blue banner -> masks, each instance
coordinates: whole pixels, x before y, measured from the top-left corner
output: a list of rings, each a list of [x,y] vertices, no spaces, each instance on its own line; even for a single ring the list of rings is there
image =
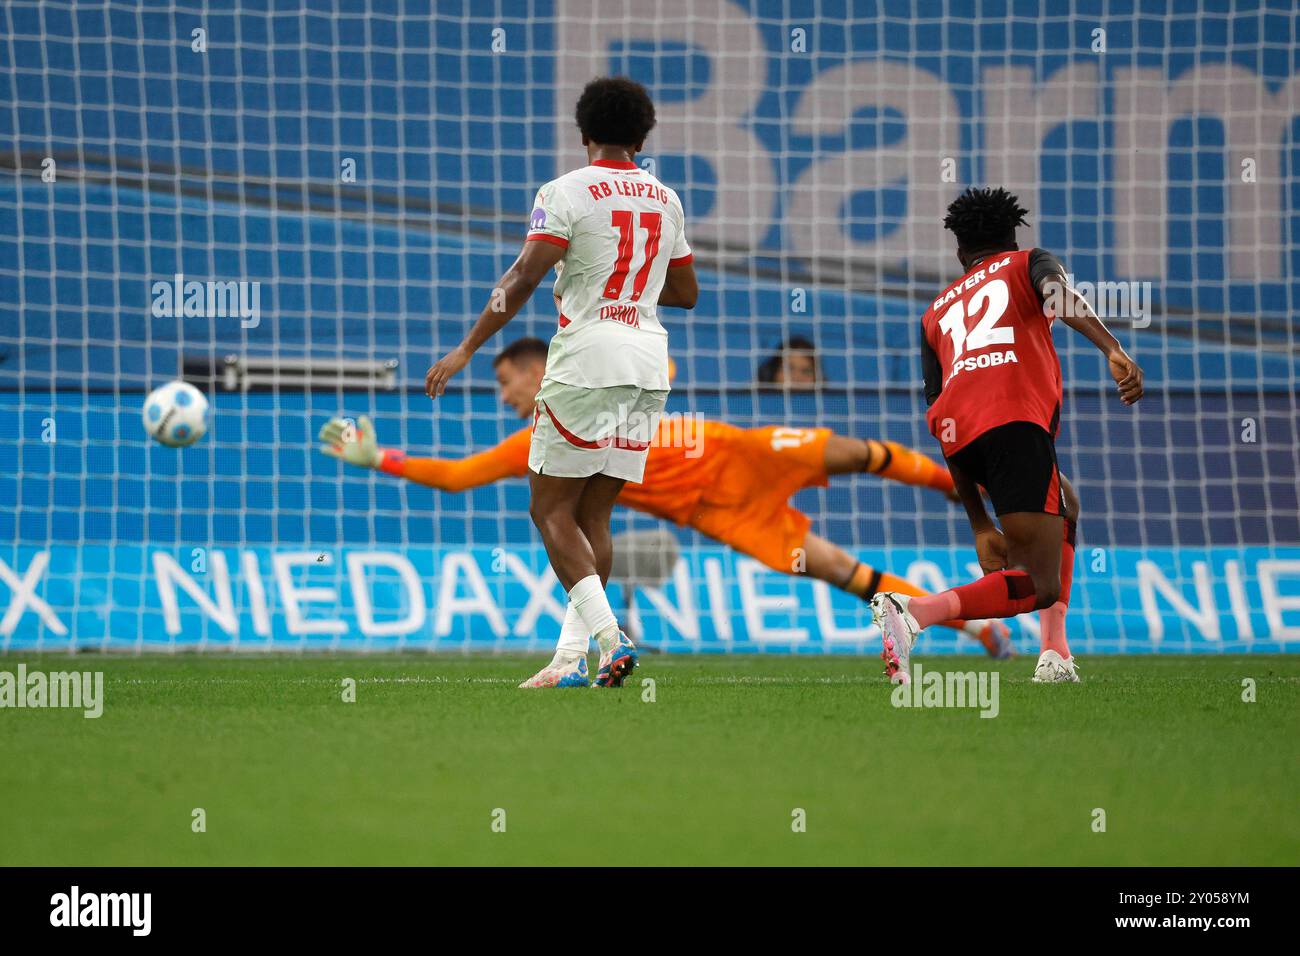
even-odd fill
[[[7,650],[90,648],[145,651],[184,648],[239,650],[449,650],[542,651],[553,646],[564,613],[564,594],[539,547],[326,549],[194,548],[184,552],[138,545],[110,547],[17,548],[0,561],[0,648]],[[1068,635],[1079,653],[1141,652],[1286,651],[1300,643],[1300,549],[1232,548],[1157,550],[1083,548],[1076,557]],[[611,602],[647,645],[678,652],[874,653],[878,637],[864,603],[821,582],[783,575],[721,547],[685,549],[664,586],[635,588],[629,615],[622,587],[611,585]],[[863,561],[895,572],[932,591],[969,580],[979,572],[968,549],[926,548],[860,552]],[[980,652],[977,641],[937,627],[923,638],[922,653]],[[1037,650],[1036,619],[1026,614],[1012,623],[1022,651]]]

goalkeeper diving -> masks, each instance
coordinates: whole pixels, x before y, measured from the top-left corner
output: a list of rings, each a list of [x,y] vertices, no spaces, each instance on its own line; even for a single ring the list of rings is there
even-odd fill
[[[697,531],[780,572],[819,579],[868,603],[879,590],[918,595],[927,593],[898,576],[865,565],[837,545],[810,530],[811,520],[788,502],[802,488],[828,485],[830,475],[870,473],[906,484],[927,487],[953,498],[953,484],[947,469],[927,457],[895,442],[845,437],[825,428],[760,427],[751,429],[689,417],[661,421],[649,451],[643,482],[626,484],[616,500],[621,505]],[[320,430],[323,452],[348,463],[381,471],[447,492],[458,492],[528,473],[530,427],[521,428],[495,447],[462,459],[409,457],[399,450],[380,448],[371,421],[363,415],[355,426],[341,417],[332,419]],[[539,338],[520,338],[496,355],[494,369],[502,399],[521,418],[532,419],[549,347]],[[590,637],[575,615],[567,615],[553,660],[520,687],[582,686]],[[1009,657],[1012,652],[1008,629],[1001,621],[945,621],[979,641],[992,657]]]

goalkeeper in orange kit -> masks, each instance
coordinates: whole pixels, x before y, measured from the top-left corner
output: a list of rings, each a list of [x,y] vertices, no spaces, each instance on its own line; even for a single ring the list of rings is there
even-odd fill
[[[897,443],[839,436],[824,428],[809,429],[774,426],[750,429],[689,417],[662,419],[650,449],[643,482],[624,486],[617,503],[696,530],[783,573],[810,576],[868,601],[880,590],[920,595],[926,593],[899,577],[865,565],[838,546],[810,530],[811,519],[790,505],[789,498],[802,488],[827,485],[830,474],[871,473],[908,484],[926,486],[953,498],[953,483],[945,467]],[[321,429],[322,451],[349,463],[369,467],[447,492],[458,492],[527,473],[530,428],[520,429],[495,447],[459,460],[419,458],[378,446],[371,423],[363,416],[352,430],[342,418],[334,418]],[[522,338],[508,345],[493,362],[502,398],[521,418],[533,418],[548,345],[537,338]],[[993,657],[1010,656],[1009,630],[999,621],[948,622],[981,642]],[[569,655],[587,650],[587,634],[562,634],[560,649]],[[546,667],[537,676],[545,687]]]

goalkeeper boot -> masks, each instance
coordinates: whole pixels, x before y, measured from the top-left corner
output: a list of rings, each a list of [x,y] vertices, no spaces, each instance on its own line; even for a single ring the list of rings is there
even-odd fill
[[[621,687],[626,679],[637,665],[639,659],[635,646],[625,633],[619,630],[607,649],[602,646],[600,662],[597,674],[592,684],[593,687]]]
[[[984,647],[991,658],[996,659],[1009,659],[1015,655],[1015,650],[1010,638],[1010,629],[1002,620],[990,619],[984,621],[968,622],[978,628],[973,635]]]
[[[1040,683],[1079,682],[1080,678],[1077,672],[1075,660],[1072,656],[1068,658],[1062,658],[1058,652],[1050,649],[1043,651],[1039,658],[1031,682]]]
[[[892,683],[907,683],[910,679],[909,671],[910,653],[921,629],[916,620],[908,610],[910,596],[894,592],[879,592],[871,601],[873,620],[881,630],[883,647],[882,658],[885,662],[885,673]]]
[[[574,658],[562,658],[558,655],[545,667],[518,686],[526,689],[584,687],[589,687],[588,669],[585,654]]]

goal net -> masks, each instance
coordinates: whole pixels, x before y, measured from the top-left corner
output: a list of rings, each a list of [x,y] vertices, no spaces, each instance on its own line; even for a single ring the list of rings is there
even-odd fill
[[[945,205],[969,184],[1007,185],[1032,212],[1021,242],[1051,249],[1146,371],[1148,396],[1132,410],[1119,405],[1097,351],[1064,328],[1055,334],[1067,384],[1059,458],[1083,500],[1068,635],[1080,652],[1286,650],[1300,637],[1300,519],[1295,296],[1300,265],[1299,17],[1288,0],[1054,4],[631,0],[180,3],[12,1],[0,7],[0,649],[332,648],[543,649],[555,640],[564,604],[530,521],[522,479],[446,494],[321,455],[314,436],[330,416],[373,417],[382,446],[451,459],[489,448],[526,425],[498,397],[489,344],[435,405],[422,392],[425,369],[463,335],[520,246],[537,186],[585,161],[571,108],[588,78],[620,72],[646,84],[659,120],[640,162],[682,195],[703,292],[694,312],[664,311],[677,373],[668,410],[747,426],[827,427],[843,435],[899,441],[938,457],[925,427],[918,352],[920,313],[959,269],[941,222]],[[876,646],[866,606],[824,583],[783,575],[692,531],[620,508],[616,533],[669,531],[677,553],[614,589],[617,607],[629,600],[645,641],[674,651],[865,652]],[[818,533],[874,566],[938,589],[977,574],[964,515],[936,494],[859,474],[801,491],[793,500]],[[179,451],[149,440],[139,418],[145,393],[176,377],[198,384],[213,402],[209,435]],[[818,380],[810,387],[760,381],[786,342],[812,343]],[[501,337],[550,336],[557,316],[543,289]],[[980,651],[976,643],[936,629],[925,652]],[[1036,622],[1014,622],[1022,650],[1036,650]]]

